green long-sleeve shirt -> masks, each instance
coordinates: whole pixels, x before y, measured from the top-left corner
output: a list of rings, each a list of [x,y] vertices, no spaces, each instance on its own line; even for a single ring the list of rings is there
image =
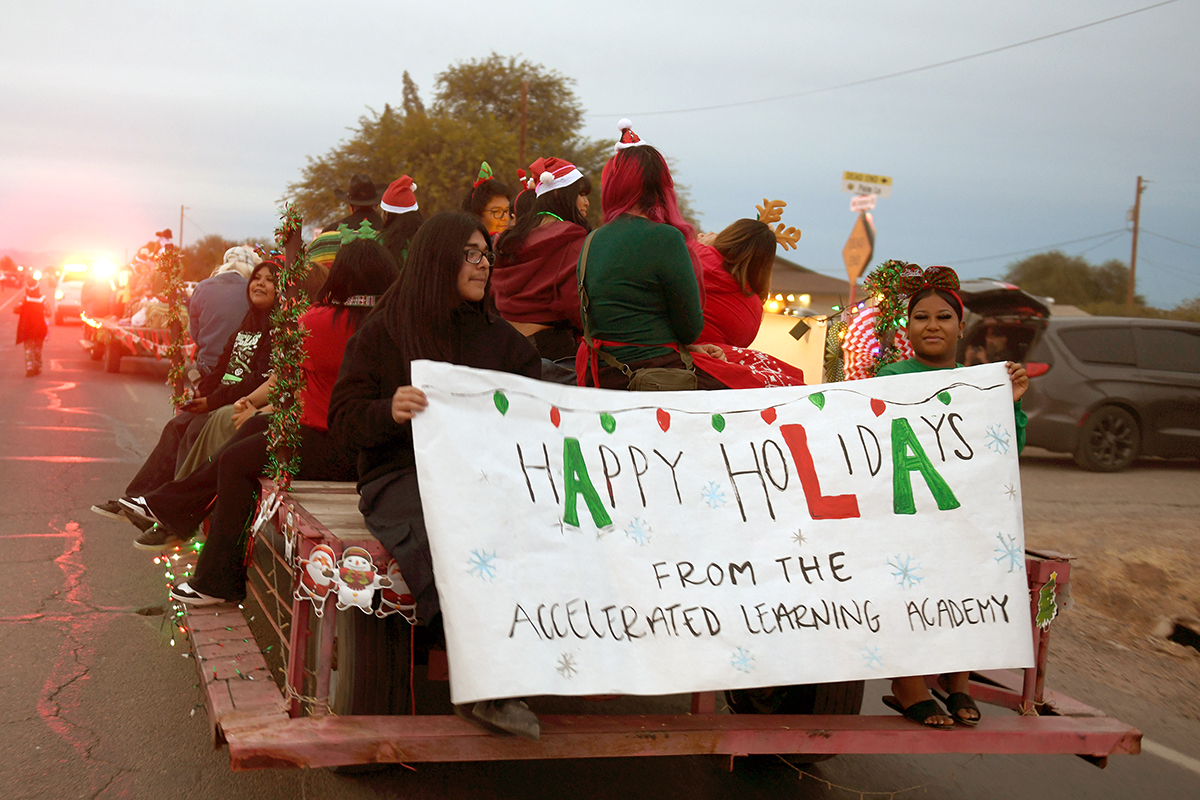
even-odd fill
[[[926,365],[913,358],[885,365],[878,370],[876,377],[942,370],[951,368],[937,368]],[[1018,399],[1014,404],[1014,413],[1016,428],[1016,439],[1018,453],[1022,451],[1026,440],[1026,428],[1028,420],[1027,416],[1021,407],[1021,403]],[[962,363],[955,366],[962,367]]]
[[[666,343],[691,344],[699,337],[704,325],[700,288],[682,233],[672,226],[629,215],[624,215],[596,230],[589,248],[584,283],[589,299],[589,333],[595,339],[634,345],[652,345]],[[670,352],[665,347],[634,347],[604,348],[617,358],[626,362],[653,358]]]

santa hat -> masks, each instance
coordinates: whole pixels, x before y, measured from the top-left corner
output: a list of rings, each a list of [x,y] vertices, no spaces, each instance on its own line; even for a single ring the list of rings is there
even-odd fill
[[[404,175],[389,185],[382,197],[380,207],[385,211],[398,214],[418,210],[418,204],[413,192],[417,187],[410,176]]]
[[[544,159],[538,159],[531,167],[537,177],[536,193],[539,197],[548,192],[566,187],[582,179],[583,175],[573,164],[562,159],[552,157]]]
[[[523,191],[536,189],[536,182],[533,176],[534,165],[531,165],[529,174],[525,169],[517,169],[518,183]],[[537,165],[545,159],[539,159],[534,163]]]
[[[624,149],[637,146],[648,145],[649,143],[642,141],[632,129],[632,122],[628,119],[624,118],[619,121],[618,125],[621,135],[614,148],[616,153]]]

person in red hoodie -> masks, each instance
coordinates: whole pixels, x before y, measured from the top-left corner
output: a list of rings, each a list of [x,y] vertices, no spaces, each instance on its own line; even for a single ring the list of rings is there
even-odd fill
[[[592,184],[573,164],[557,157],[535,160],[530,169],[536,183],[536,198],[531,211],[519,217],[515,226],[501,235],[496,246],[498,257],[492,276],[492,285],[497,309],[503,318],[529,339],[544,359],[555,360],[574,357],[582,332],[576,266],[583,242],[590,230],[587,215]]]
[[[764,206],[759,207],[759,219],[739,219],[718,233],[706,233],[698,237],[705,298],[703,313],[705,326],[696,342],[719,345],[726,354],[725,362],[714,363],[705,361],[700,365],[732,388],[751,388],[776,385],[803,385],[803,372],[769,355],[748,349],[757,336],[763,317],[763,304],[767,298],[777,244],[793,248],[801,233],[794,228],[772,229],[769,223],[779,221],[784,202],[764,200]]]

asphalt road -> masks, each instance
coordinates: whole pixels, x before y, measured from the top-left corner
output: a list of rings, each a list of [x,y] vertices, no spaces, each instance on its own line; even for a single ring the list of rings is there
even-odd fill
[[[109,375],[78,346],[79,326],[53,327],[46,345],[46,373],[26,380],[20,348],[13,345],[12,289],[0,294],[0,564],[14,569],[13,581],[0,582],[0,719],[6,745],[0,749],[0,797],[9,800],[73,798],[224,798],[398,798],[455,797],[695,798],[872,797],[979,798],[1200,798],[1200,723],[1082,677],[1056,671],[1053,682],[1073,695],[1141,727],[1164,755],[1116,756],[1103,771],[1072,756],[845,756],[808,768],[804,777],[779,760],[740,761],[732,773],[727,760],[709,757],[434,765],[350,777],[319,770],[231,773],[226,752],[213,750],[192,660],[163,622],[164,580],[147,555],[130,547],[136,529],[92,514],[90,504],[118,496],[169,417],[164,364],[127,358],[119,375]],[[1069,478],[1074,493],[1101,492],[1087,475],[1068,471],[1055,459],[1033,460],[1022,469],[1026,487]],[[1177,482],[1179,492],[1195,495],[1197,469],[1164,469],[1151,480]],[[865,712],[882,714],[883,685],[868,684]]]

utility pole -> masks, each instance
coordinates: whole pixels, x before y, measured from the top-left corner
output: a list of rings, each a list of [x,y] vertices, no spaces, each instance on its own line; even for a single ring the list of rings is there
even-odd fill
[[[522,81],[521,90],[521,115],[519,145],[519,162],[518,167],[524,168],[528,165],[525,159],[526,153],[527,111],[528,105],[528,81]],[[538,179],[534,176],[535,181]]]
[[[185,206],[181,204],[180,215],[180,220],[178,238],[178,246],[182,251],[183,245],[183,236],[184,214]]]
[[[1145,188],[1142,176],[1138,176],[1135,201],[1132,211],[1132,221],[1133,225],[1132,236],[1132,247],[1130,265],[1129,287],[1127,301],[1127,305],[1132,306],[1134,302],[1136,277],[1136,270],[1140,209],[1140,198]]]

